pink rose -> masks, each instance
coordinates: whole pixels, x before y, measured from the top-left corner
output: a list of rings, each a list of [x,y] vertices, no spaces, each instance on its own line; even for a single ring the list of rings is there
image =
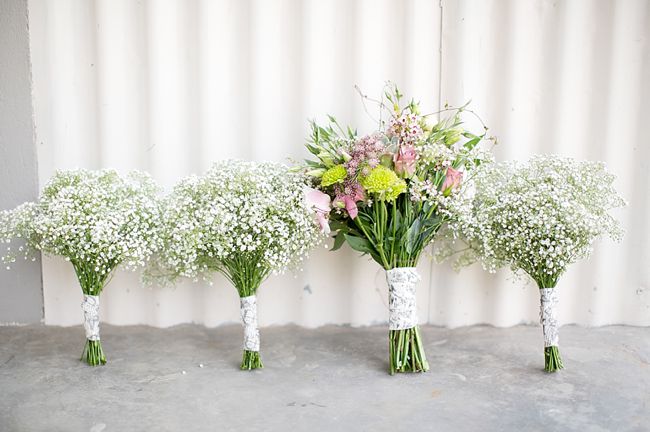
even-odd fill
[[[394,156],[393,161],[395,165],[395,172],[401,177],[410,178],[415,172],[415,165],[417,154],[414,145],[402,144],[399,148],[397,153]]]
[[[331,209],[330,204],[331,200],[330,196],[316,189],[305,187],[305,198],[308,208],[315,211],[317,219],[321,229],[324,234],[329,234],[330,232],[329,224],[327,218]]]
[[[447,167],[446,176],[441,188],[442,192],[446,194],[459,187],[462,181],[463,176],[463,172],[458,171],[451,167]]]

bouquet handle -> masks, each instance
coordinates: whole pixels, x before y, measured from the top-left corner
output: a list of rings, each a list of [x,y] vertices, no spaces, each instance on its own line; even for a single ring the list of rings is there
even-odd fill
[[[249,296],[240,298],[240,313],[244,329],[244,349],[241,367],[242,370],[249,370],[263,368],[259,352],[260,348],[260,338],[257,315],[257,302],[256,295]]]
[[[544,337],[545,371],[550,372],[554,372],[563,368],[563,363],[559,351],[559,326],[557,318],[557,309],[559,302],[559,297],[556,288],[540,288],[540,322],[542,326]]]
[[[386,271],[386,277],[389,288],[389,351],[390,371],[391,375],[397,372],[423,372],[428,370],[429,366],[426,358],[418,324],[416,300],[416,285],[421,279],[415,267],[399,267]]]
[[[85,330],[86,338],[86,343],[80,361],[86,361],[88,365],[95,366],[106,364],[106,358],[103,352],[100,340],[99,323],[100,323],[99,314],[99,296],[89,295],[84,294],[84,298],[81,305],[84,317],[83,325]]]

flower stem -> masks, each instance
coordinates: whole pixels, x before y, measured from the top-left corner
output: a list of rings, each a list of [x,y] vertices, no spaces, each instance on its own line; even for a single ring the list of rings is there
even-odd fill
[[[87,364],[91,366],[97,366],[106,364],[106,359],[101,345],[100,340],[88,340],[87,338],[80,361],[86,361]]]
[[[419,330],[419,325],[408,329],[398,330],[389,330],[389,352],[390,372],[391,376],[397,372],[425,372],[430,369],[426,358]]]
[[[544,352],[545,358],[545,366],[544,370],[549,373],[557,371],[564,368],[562,360],[560,356],[559,349],[557,346],[550,346],[545,348]]]
[[[264,367],[261,360],[260,353],[256,351],[252,351],[244,350],[243,353],[243,357],[241,367],[242,370],[250,370],[262,368]]]

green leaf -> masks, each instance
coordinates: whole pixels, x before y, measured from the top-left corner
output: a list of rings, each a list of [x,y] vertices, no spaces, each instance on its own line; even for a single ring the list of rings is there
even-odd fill
[[[442,217],[436,214],[434,214],[423,222],[422,226],[423,228],[427,228],[433,226],[440,225],[442,221]]]
[[[318,155],[320,151],[315,145],[308,143],[307,142],[306,147],[310,152],[311,153],[315,155]]]
[[[419,238],[421,233],[421,224],[420,219],[418,216],[408,230],[406,234],[406,251],[409,255],[416,251],[419,242]]]
[[[350,139],[355,139],[357,134],[356,128],[354,131],[350,126],[347,126],[347,130],[348,136]]]
[[[334,243],[332,249],[331,247],[331,251],[335,251],[341,248],[342,246],[345,242],[345,233],[341,232],[339,232],[334,238]]]
[[[471,150],[481,141],[481,137],[477,137],[468,141],[463,145],[466,149]]]
[[[372,254],[374,251],[372,246],[370,242],[366,239],[354,236],[348,234],[344,234],[346,240],[352,249],[361,252],[365,254]]]
[[[322,168],[323,165],[321,163],[305,159],[305,161],[306,165],[312,168]]]
[[[331,231],[343,231],[347,232],[349,229],[347,223],[338,220],[330,219],[329,223]]]
[[[318,127],[318,133],[322,140],[328,140],[330,135],[330,133],[325,129],[319,126]]]
[[[419,239],[420,243],[419,247],[425,247],[431,240],[439,230],[442,225],[444,221],[443,217],[439,215],[434,215],[423,222],[422,227],[421,234]]]

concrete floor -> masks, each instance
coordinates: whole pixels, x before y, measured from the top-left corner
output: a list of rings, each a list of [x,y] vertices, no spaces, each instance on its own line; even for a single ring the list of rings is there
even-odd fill
[[[452,330],[430,327],[422,328],[431,370],[427,374],[387,375],[387,329],[379,327],[367,328],[327,327],[311,330],[291,326],[262,329],[262,352],[265,369],[251,373],[238,370],[241,351],[242,328],[233,326],[210,329],[190,324],[166,329],[102,326],[102,342],[110,363],[93,369],[78,361],[84,340],[82,329],[36,326],[0,328],[0,431],[250,431],[401,431],[405,430],[470,431],[546,431],[563,430],[596,431],[650,431],[650,329],[619,326],[589,329],[569,326],[561,329],[561,350],[567,369],[552,375],[544,373],[541,328],[522,326],[506,329],[479,326]]]

